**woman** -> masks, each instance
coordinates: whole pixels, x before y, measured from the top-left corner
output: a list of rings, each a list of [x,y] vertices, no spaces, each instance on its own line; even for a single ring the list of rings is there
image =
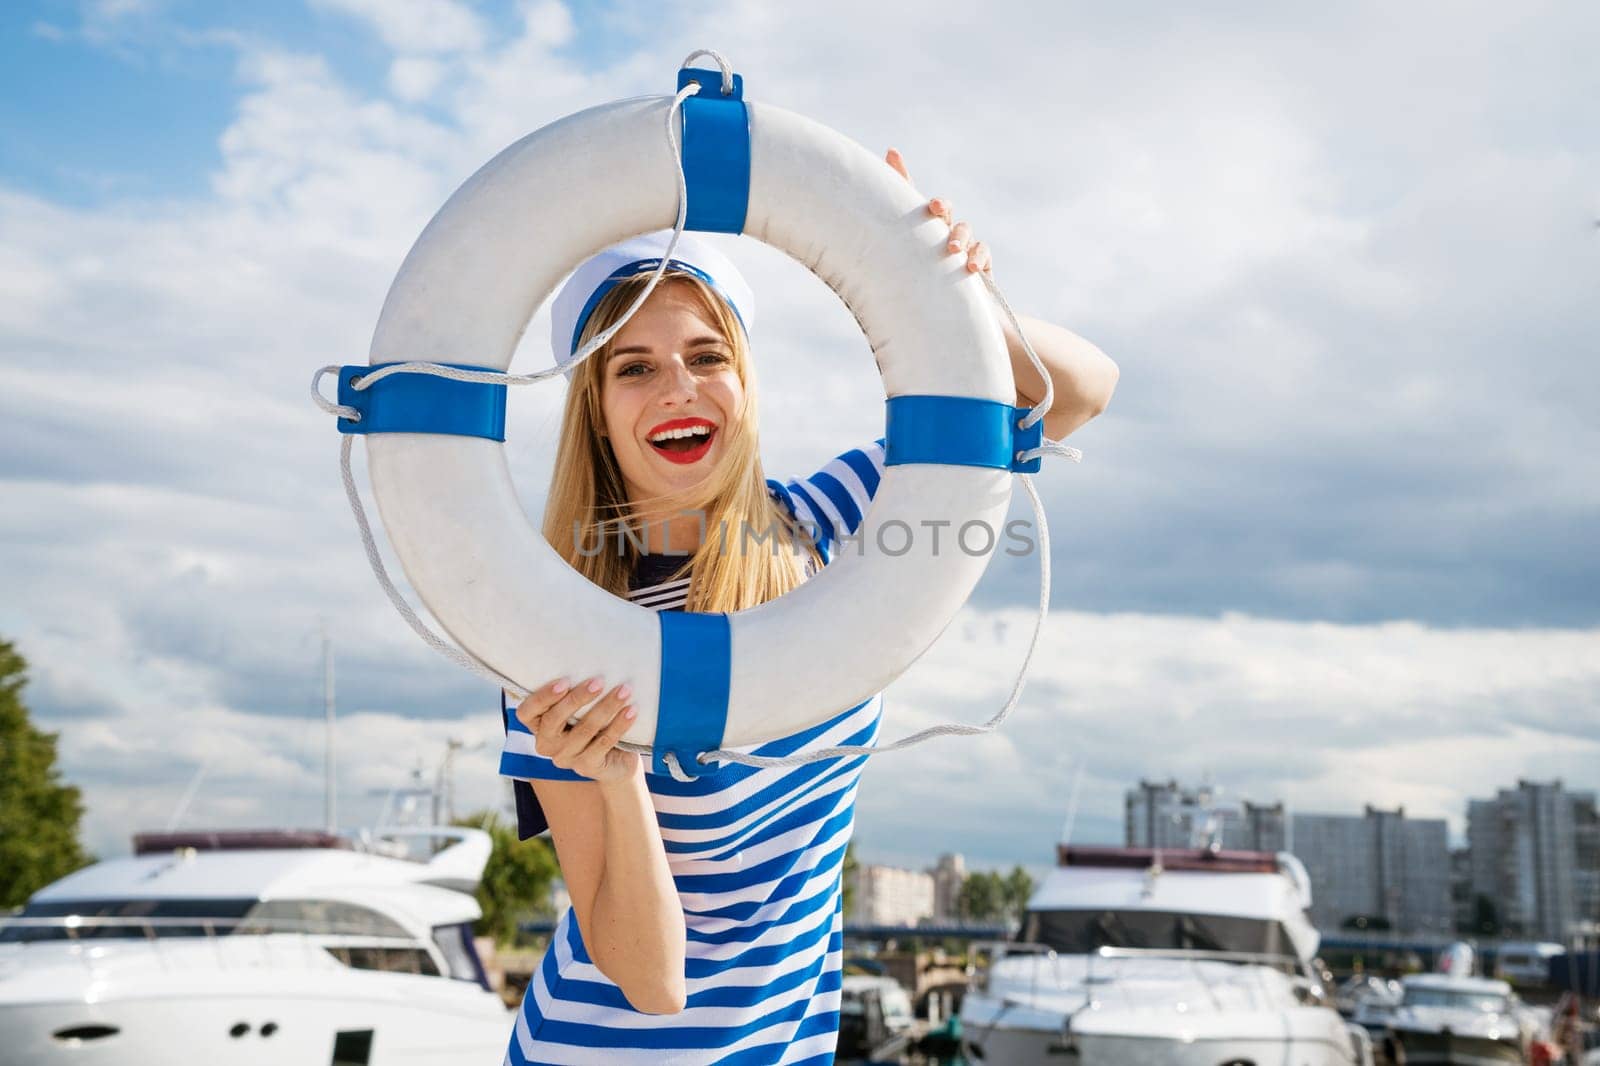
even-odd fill
[[[842,936],[840,878],[862,758],[831,760],[779,771],[727,765],[687,783],[646,772],[644,760],[614,747],[634,718],[628,685],[554,680],[517,706],[500,772],[517,779],[519,831],[528,837],[548,825],[572,902],[523,1001],[507,1062],[831,1063],[837,1038]],[[735,611],[792,590],[827,561],[834,538],[856,531],[884,468],[882,441],[845,454],[810,478],[785,484],[765,480],[759,460],[755,388],[747,340],[754,302],[731,262],[687,233],[679,241],[669,273],[617,334],[573,373],[543,533],[574,567],[601,586],[656,610]],[[624,313],[665,248],[665,234],[618,244],[581,266],[556,299],[552,339],[561,361]],[[1023,320],[1056,390],[1045,433],[1060,439],[1103,409],[1116,382],[1116,366],[1093,346],[1060,328]],[[819,746],[873,743],[881,702],[875,697],[804,733],[750,749],[769,756]],[[989,254],[964,222],[951,225],[948,253],[965,255],[969,272],[988,271]],[[1044,384],[1007,329],[1020,404],[1033,404]],[[927,211],[951,224],[950,206],[936,198]],[[743,544],[741,530],[784,535]],[[906,176],[903,160],[891,149],[888,164]]]

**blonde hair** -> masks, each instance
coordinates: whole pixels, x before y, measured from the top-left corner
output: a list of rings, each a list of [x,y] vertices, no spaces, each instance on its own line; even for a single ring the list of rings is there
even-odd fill
[[[567,395],[555,465],[543,523],[543,535],[562,557],[589,580],[618,596],[625,596],[643,545],[631,535],[629,523],[693,511],[704,515],[703,540],[673,577],[691,577],[686,609],[699,612],[731,612],[759,605],[797,587],[820,559],[809,534],[768,491],[759,455],[755,383],[747,338],[733,310],[698,277],[670,270],[657,285],[656,294],[671,286],[691,292],[703,317],[715,326],[732,350],[732,365],[743,386],[744,402],[733,423],[722,427],[722,455],[719,464],[692,491],[672,497],[629,501],[621,471],[604,431],[602,403],[606,363],[615,339],[590,356],[574,373]],[[598,303],[581,333],[580,346],[616,321],[637,296],[646,279],[642,276],[619,281]],[[747,531],[776,534],[763,543],[745,536]]]

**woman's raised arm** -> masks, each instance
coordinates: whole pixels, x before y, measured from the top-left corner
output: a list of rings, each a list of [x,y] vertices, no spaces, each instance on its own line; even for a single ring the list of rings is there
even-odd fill
[[[1017,319],[1049,377],[1053,392],[1052,407],[1043,420],[1045,436],[1056,441],[1062,439],[1105,410],[1121,373],[1116,364],[1095,345],[1065,328],[1018,314]],[[928,215],[942,219],[951,228],[946,252],[966,255],[968,272],[989,274],[992,269],[992,257],[985,243],[974,239],[969,222],[954,220],[950,201],[936,197],[927,202]],[[1017,390],[1016,406],[1034,406],[1044,397],[1044,382],[1028,357],[1021,338],[1006,319],[1001,320]],[[892,147],[886,152],[886,162],[909,182],[910,177],[902,155]]]
[[[595,966],[621,989],[631,1006],[644,1013],[669,1014],[682,1010],[685,1002],[685,919],[671,875],[639,757],[614,747],[633,720],[628,686],[620,686],[599,699],[603,686],[598,678],[576,687],[557,681],[531,694],[517,709],[517,717],[535,734],[537,751],[562,769],[572,770],[590,781],[532,781],[545,814],[582,937]],[[590,701],[596,701],[579,722],[567,724]]]

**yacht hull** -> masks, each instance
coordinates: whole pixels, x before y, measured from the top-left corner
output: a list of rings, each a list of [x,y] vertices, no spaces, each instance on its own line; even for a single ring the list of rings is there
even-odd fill
[[[1234,1037],[1216,1037],[1186,1041],[1160,1037],[1105,1033],[1064,1038],[1060,1032],[998,1028],[976,1039],[964,1038],[963,1051],[974,1066],[1057,1066],[1072,1062],[1118,1066],[1212,1066],[1239,1061],[1257,1063],[1291,1063],[1295,1066],[1358,1066],[1359,1062],[1351,1046],[1281,1039],[1264,1040]]]
[[[231,1066],[282,1064],[376,1066],[501,1062],[515,1017],[495,994],[472,982],[444,977],[350,969],[334,962],[324,950],[294,938],[229,937],[215,940],[8,945],[0,953],[0,1061],[37,1066],[71,1063],[75,1066],[147,1066],[182,1062],[227,1063]]]
[[[990,1004],[983,995],[970,993],[963,1007],[963,1044],[968,1060],[976,1066],[1038,1066],[1067,1063],[1154,1066],[1216,1066],[1236,1062],[1296,1066],[1371,1066],[1370,1044],[1358,1027],[1349,1026],[1330,1009],[1291,1006],[1281,1011],[1199,1015],[1187,1020],[1169,1013],[1077,1010],[1069,1018],[1017,1004]]]
[[[233,1066],[276,1066],[283,1063],[436,1066],[477,1063],[491,1065],[502,1061],[513,1020],[510,1014],[471,1016],[403,1002],[378,1003],[346,997],[331,1000],[280,994],[236,999],[225,997],[187,1001],[132,998],[103,1003],[0,1005],[0,1043],[5,1061],[38,1066],[70,1063],[79,1066],[153,1066],[183,1062],[229,1063]]]
[[[1405,1066],[1520,1066],[1527,1061],[1519,1042],[1458,1033],[1411,1030],[1392,1030],[1390,1034],[1391,1046],[1399,1053],[1394,1058]]]

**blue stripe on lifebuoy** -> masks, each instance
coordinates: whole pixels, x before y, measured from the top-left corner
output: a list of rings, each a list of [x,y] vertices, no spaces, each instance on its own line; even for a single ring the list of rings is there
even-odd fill
[[[1042,420],[1026,431],[1018,425],[1030,409],[982,399],[945,396],[897,396],[886,401],[886,466],[917,464],[976,466],[1028,473],[1040,470],[1040,458],[1017,462],[1016,453],[1042,446]]]
[[[748,209],[751,166],[749,119],[743,98],[743,76],[734,73],[732,92],[724,96],[720,71],[690,68],[679,71],[678,89],[697,81],[702,87],[699,93],[686,99],[682,106],[682,132],[681,155],[688,192],[686,229],[699,231],[742,233]]]
[[[652,770],[658,774],[670,774],[663,755],[672,751],[684,772],[693,777],[708,771],[695,759],[699,753],[720,748],[726,727],[731,680],[731,633],[727,614],[659,611],[661,641],[660,692],[655,736],[652,746]]]
[[[417,433],[475,436],[502,442],[505,438],[506,385],[461,381],[420,373],[394,373],[363,390],[354,389],[352,380],[392,363],[381,364],[341,366],[338,384],[338,402],[361,412],[360,421],[339,417],[338,430],[344,434]],[[498,372],[497,368],[456,364],[441,364],[459,369]]]

